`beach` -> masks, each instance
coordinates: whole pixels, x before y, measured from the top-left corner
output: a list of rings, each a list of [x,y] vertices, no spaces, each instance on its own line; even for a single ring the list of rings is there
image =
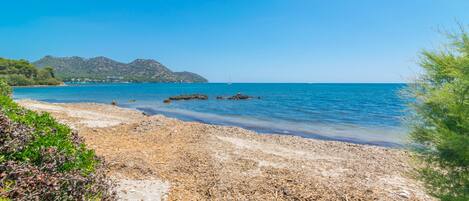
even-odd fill
[[[236,83],[229,85],[221,83],[194,83],[190,84],[176,83],[104,83],[94,84],[69,85],[63,87],[23,88],[14,88],[14,99],[31,99],[49,102],[66,103],[88,102],[110,104],[113,100],[121,107],[136,109],[149,114],[162,114],[166,116],[186,121],[194,121],[210,124],[241,127],[261,133],[285,134],[324,140],[331,140],[391,147],[399,147],[407,144],[407,131],[401,120],[406,114],[406,103],[397,93],[407,85],[403,84],[319,84],[291,83]],[[191,94],[202,94],[208,99],[187,101],[173,101],[169,104],[163,102],[170,97]],[[255,97],[247,100],[230,100],[226,98],[240,93]]]
[[[413,178],[411,155],[404,149],[399,149],[332,141],[324,141],[284,135],[263,134],[237,127],[221,126],[179,120],[161,115],[146,115],[138,111],[105,104],[87,103],[49,103],[23,99],[16,101],[21,105],[32,110],[49,112],[59,121],[68,125],[78,132],[88,147],[94,149],[98,156],[102,157],[108,166],[109,175],[116,180],[118,195],[122,200],[348,200],[433,200],[424,190],[423,186]]]

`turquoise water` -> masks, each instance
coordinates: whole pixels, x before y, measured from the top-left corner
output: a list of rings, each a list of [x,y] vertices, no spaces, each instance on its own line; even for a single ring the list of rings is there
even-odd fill
[[[50,102],[88,102],[109,103],[113,100],[117,101],[120,106],[137,109],[150,114],[161,114],[185,120],[224,125],[231,125],[238,126],[264,133],[274,133],[330,140],[337,140],[357,143],[372,144],[386,146],[400,146],[404,144],[406,139],[406,131],[402,125],[402,118],[404,114],[405,104],[398,95],[399,90],[406,86],[402,84],[239,84],[235,83],[230,85],[221,83],[195,84],[142,83],[144,84],[93,84],[37,88],[14,88],[14,97],[18,99],[27,98]],[[170,104],[163,104],[163,100],[170,96],[192,93],[201,93],[209,95],[209,100],[185,101],[174,101]],[[226,96],[233,95],[239,92],[249,95],[262,97],[255,99],[239,101],[223,100],[216,100],[216,96]],[[134,98],[137,102],[128,102]]]

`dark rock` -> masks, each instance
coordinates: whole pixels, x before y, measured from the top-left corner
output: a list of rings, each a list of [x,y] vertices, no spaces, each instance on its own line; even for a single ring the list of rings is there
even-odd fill
[[[239,93],[235,95],[228,98],[230,100],[244,100],[254,98],[251,96],[245,95],[243,94]]]
[[[217,100],[221,100],[226,99],[222,96],[217,96],[216,98]]]
[[[169,97],[169,100],[207,100],[208,98],[208,96],[203,94],[192,94],[188,95],[182,95]]]
[[[162,102],[167,104],[171,103],[171,100],[170,99],[166,99]]]
[[[117,105],[117,101],[113,100],[111,103],[111,105],[116,106]]]

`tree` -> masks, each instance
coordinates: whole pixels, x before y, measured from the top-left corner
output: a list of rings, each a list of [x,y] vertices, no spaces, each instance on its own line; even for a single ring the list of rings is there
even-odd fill
[[[37,68],[26,60],[15,60],[0,58],[0,77],[6,80],[9,85],[15,86],[38,85],[56,85],[61,84],[60,80],[55,78],[54,71],[52,67],[46,67],[42,69]]]
[[[51,78],[55,78],[54,69],[52,67],[48,66],[44,68],[44,69]]]
[[[29,78],[24,75],[20,74],[12,74],[5,77],[5,78],[8,84],[12,86],[24,86],[33,85],[37,83],[32,79]]]
[[[39,69],[36,77],[38,79],[44,79],[55,78],[54,71],[53,73],[53,68],[49,67],[46,67],[42,69]]]
[[[417,145],[416,151],[422,165],[419,171],[421,177],[426,183],[431,193],[442,200],[458,200],[465,201],[469,200],[469,36],[464,30],[459,33],[450,35],[451,42],[445,50],[435,51],[422,51],[420,65],[423,69],[424,73],[409,90],[413,101],[412,106],[414,113],[411,129],[411,137]]]

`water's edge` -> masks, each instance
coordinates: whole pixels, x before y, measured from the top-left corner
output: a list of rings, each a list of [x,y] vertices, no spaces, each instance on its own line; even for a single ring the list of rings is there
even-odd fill
[[[323,140],[328,140],[387,147],[404,147],[407,143],[407,131],[398,120],[405,114],[400,110],[405,109],[403,102],[395,93],[405,85],[393,84],[235,84],[231,85],[217,84],[167,84],[150,83],[146,84],[113,84],[83,85],[60,87],[30,88],[14,88],[14,99],[29,99],[53,103],[93,103],[108,104],[112,101],[117,102],[120,107],[134,109],[147,114],[160,114],[185,121],[192,121],[216,125],[235,126],[265,134],[273,134],[290,135]],[[170,104],[164,104],[163,100],[171,95],[198,93],[206,94],[211,98],[203,101],[175,101]],[[219,95],[227,96],[238,92],[263,98],[243,101],[218,100],[214,97]]]
[[[198,118],[195,116],[184,115],[176,113],[159,111],[151,108],[140,108],[124,107],[125,108],[136,109],[136,110],[144,113],[150,115],[155,115],[159,114],[164,116],[176,118],[183,121],[190,121],[208,124],[214,125],[227,126],[233,126],[243,128],[249,130],[254,131],[260,134],[275,134],[284,135],[299,136],[305,138],[315,139],[329,141],[337,141],[351,143],[355,144],[370,145],[385,147],[396,148],[401,148],[406,147],[401,144],[383,141],[366,141],[354,138],[340,137],[333,137],[322,135],[317,133],[309,132],[301,132],[293,130],[283,129],[279,130],[274,128],[259,127],[248,125],[244,125],[240,123],[232,123],[234,122],[227,123],[220,121],[213,121],[201,118]]]

